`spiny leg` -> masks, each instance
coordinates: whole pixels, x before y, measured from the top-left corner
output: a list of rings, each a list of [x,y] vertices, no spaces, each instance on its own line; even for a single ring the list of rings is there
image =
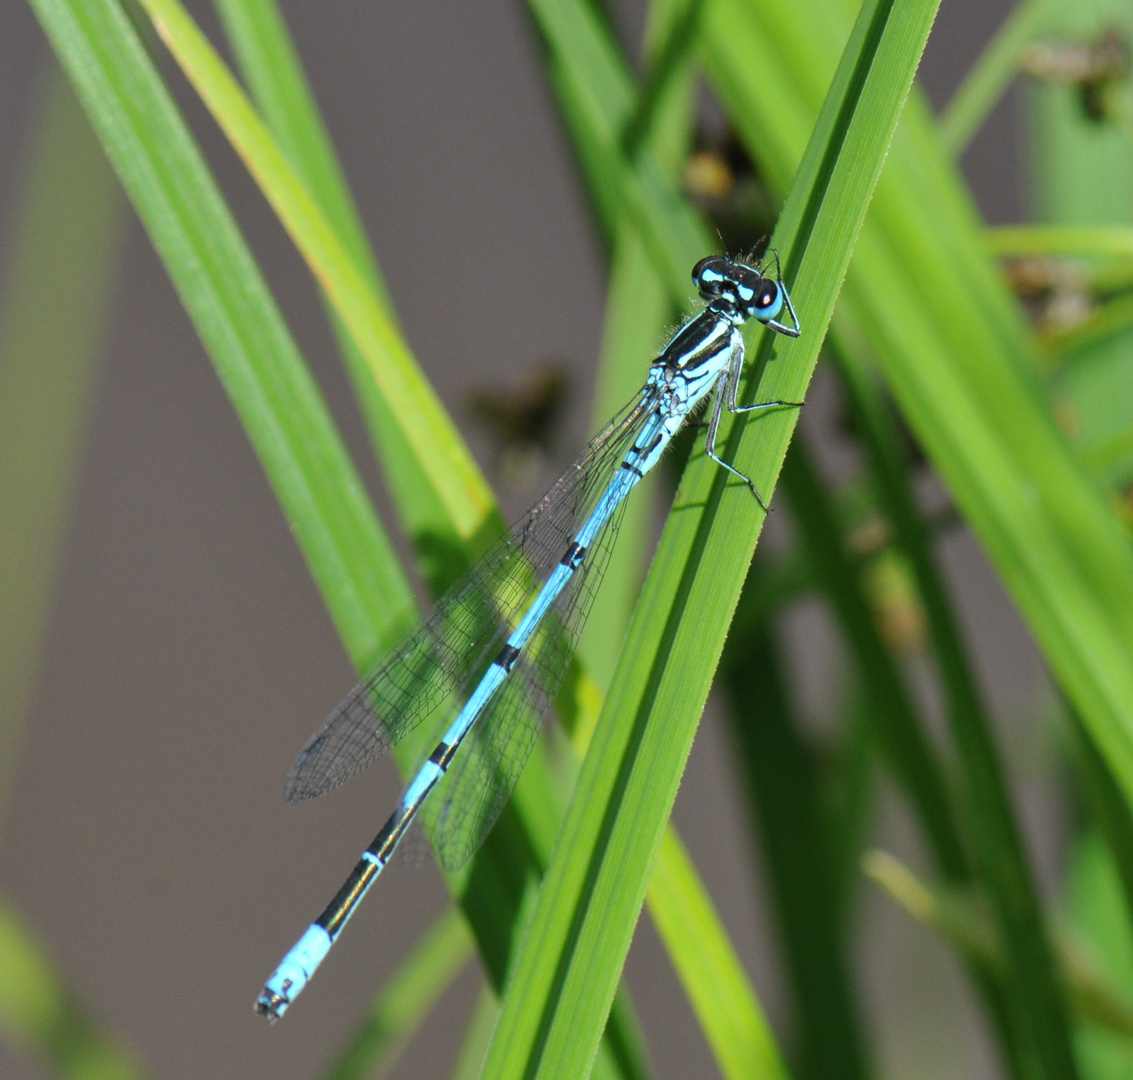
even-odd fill
[[[720,458],[715,452],[715,438],[724,405],[732,414],[743,414],[767,408],[784,407],[802,407],[802,402],[775,400],[742,406],[737,403],[738,391],[743,368],[744,354],[738,350],[725,373],[721,377],[717,385],[706,440],[706,451],[709,457],[744,481],[766,513],[769,509],[750,478]]]
[[[719,465],[745,482],[765,513],[769,513],[769,509],[751,479],[718,456],[715,450],[715,440],[727,392],[726,385],[729,376],[726,371],[721,377],[715,389],[713,406],[706,439],[706,454]]]
[[[729,411],[734,414],[742,414],[767,408],[782,407],[801,407],[803,403],[794,401],[775,400],[741,406],[737,402],[740,381],[742,374],[744,358],[742,352],[733,358],[722,380],[726,378],[726,404]],[[720,395],[718,386],[717,401],[714,411],[719,409],[719,401]]]

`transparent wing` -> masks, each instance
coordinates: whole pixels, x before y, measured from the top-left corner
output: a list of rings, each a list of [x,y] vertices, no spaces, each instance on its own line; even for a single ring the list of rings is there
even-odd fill
[[[421,812],[439,861],[446,870],[455,871],[465,864],[488,834],[512,793],[559,693],[583,626],[602,579],[616,535],[622,511],[620,506],[601,532],[584,561],[546,615],[538,631],[520,655],[503,686],[479,718],[446,775]]]
[[[396,855],[401,866],[414,871],[433,865],[433,850],[423,823],[418,814],[396,845]]]
[[[519,616],[560,559],[569,540],[603,489],[613,467],[620,461],[641,422],[655,403],[652,393],[643,390],[601,431],[540,501],[506,535],[494,544],[440,600],[431,613],[375,666],[372,672],[339,704],[298,755],[285,781],[285,798],[291,805],[319,796],[350,779],[445,705],[442,715],[452,715],[497,652]]]

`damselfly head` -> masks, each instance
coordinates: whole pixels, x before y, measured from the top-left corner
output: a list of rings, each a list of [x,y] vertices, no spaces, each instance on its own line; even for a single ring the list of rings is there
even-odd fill
[[[741,320],[754,317],[764,322],[773,319],[783,307],[783,290],[777,282],[749,266],[722,256],[708,256],[697,263],[692,272],[693,279],[702,298],[712,306]]]

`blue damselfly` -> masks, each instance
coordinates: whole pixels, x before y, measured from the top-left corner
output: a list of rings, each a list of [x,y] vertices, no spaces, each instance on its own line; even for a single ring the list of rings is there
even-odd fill
[[[285,799],[293,804],[324,794],[359,772],[428,717],[438,718],[443,733],[407,788],[394,813],[364,853],[339,893],[278,966],[256,1003],[256,1011],[276,1021],[299,994],[419,813],[443,868],[456,870],[470,857],[491,828],[515,786],[565,676],[577,638],[599,584],[626,495],[654,465],[697,407],[715,390],[707,427],[706,453],[722,467],[743,480],[764,509],[764,503],[751,479],[716,455],[716,435],[724,408],[735,413],[798,403],[778,401],[742,406],[736,402],[745,355],[741,326],[752,317],[784,336],[798,337],[799,324],[777,265],[774,277],[742,261],[712,255],[695,264],[692,276],[706,307],[682,325],[653,364],[640,392],[593,440],[544,497],[445,594],[430,613],[337,708],[299,754],[286,780]],[[777,320],[785,308],[792,325]],[[443,791],[428,798],[443,779]]]

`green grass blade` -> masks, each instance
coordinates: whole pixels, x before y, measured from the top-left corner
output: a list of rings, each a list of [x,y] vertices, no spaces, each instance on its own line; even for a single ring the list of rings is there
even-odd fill
[[[774,1075],[780,1059],[765,1019],[733,947],[674,831],[668,830],[647,895],[649,908],[675,969],[724,1076]],[[598,391],[595,406],[596,423],[612,412],[639,387],[645,357],[654,355],[673,303],[630,213],[610,225],[614,239]],[[638,105],[625,121],[622,149],[631,160],[642,150],[650,154],[674,178],[688,142],[690,76],[685,61],[695,39],[679,40],[699,13],[699,0],[681,4],[654,4],[645,50],[666,73],[647,80]],[[650,488],[636,493],[623,519],[616,550],[582,644],[582,652],[601,685],[608,685],[637,591],[648,523]],[[602,160],[615,150],[581,126],[575,135],[598,145],[582,159]],[[559,85],[561,102],[569,116],[569,78]],[[586,739],[574,741],[584,753]]]
[[[37,1056],[62,1080],[137,1080],[144,1075],[129,1051],[100,1033],[64,986],[29,930],[13,910],[0,901],[0,1028],[7,1042]]]
[[[400,333],[332,225],[208,41],[176,0],[142,0],[142,4],[165,42],[254,177],[366,359],[387,403],[387,418],[397,424],[397,435],[408,443],[461,538],[468,540],[481,533],[492,517],[493,502],[490,491],[450,418],[416,365]]]
[[[355,205],[283,19],[274,0],[217,0],[217,7],[240,67],[269,128],[349,253],[376,300],[396,325],[396,316]],[[438,557],[438,552],[463,546],[444,505],[414,453],[414,448],[400,437],[391,409],[367,361],[327,300],[331,321],[372,441],[378,451],[397,513],[417,552],[422,575],[438,596],[459,566]]]
[[[98,348],[109,317],[126,222],[122,193],[67,82],[52,59],[46,61],[34,105],[34,134],[24,161],[0,303],[0,722],[0,803],[6,803],[9,780],[32,699],[97,370]],[[102,1033],[66,987],[30,931],[14,911],[0,903],[0,1029],[6,1044],[27,1052],[62,1078],[103,1077],[107,1080],[133,1080],[142,1074],[132,1055]]]
[[[1052,0],[1022,0],[1016,7],[981,53],[979,58],[949,102],[940,119],[941,139],[950,153],[960,156],[1017,73],[1018,62],[1023,51],[1041,31],[1043,22],[1053,5]]]
[[[988,835],[984,812],[1006,819],[1001,827],[1012,840],[1005,859],[1016,868],[1012,876],[1016,881],[1029,879],[992,740],[990,720],[932,549],[933,536],[919,511],[900,447],[901,437],[878,385],[856,357],[862,346],[848,317],[836,319],[834,355],[848,405],[862,438],[876,481],[880,504],[893,529],[895,541],[908,558],[915,577],[947,703],[951,727],[972,784],[981,788],[977,774],[998,790],[995,806],[977,814],[973,832],[981,839],[987,861],[1002,861],[1004,854],[996,851],[994,838]],[[1007,1017],[1006,999],[1013,991],[992,979],[988,971],[975,968],[971,973],[989,1001],[994,1018]],[[1013,1056],[1011,1030],[1001,1025],[1002,1050],[1009,1059]],[[1028,909],[1036,913],[1039,907],[1032,886]],[[988,876],[998,877],[994,866]],[[985,797],[977,792],[974,803]]]
[[[762,519],[747,491],[726,485],[721,471],[701,456],[689,467],[644,589],[606,707],[586,761],[509,986],[484,1073],[487,1079],[582,1076],[590,1065],[644,896],[645,889]],[[776,375],[760,393],[798,399],[808,383],[840,282],[936,10],[932,3],[870,3],[864,7],[776,235],[806,334],[780,346]],[[770,492],[796,418],[788,412],[732,427],[727,446],[736,464]]]
[[[576,50],[565,37],[572,24],[570,15],[543,3],[534,6],[552,57],[565,57],[555,85],[566,117],[573,119],[573,133],[582,163],[591,167],[591,185],[600,191],[602,178],[611,167],[610,157],[618,151],[609,134],[624,124],[632,126],[635,115],[625,94],[609,92],[603,97],[610,113],[600,124],[571,101],[577,86],[618,86],[623,92],[629,79],[607,52],[604,61],[595,58],[602,51],[596,46]],[[606,222],[615,238],[607,344],[614,350],[623,345],[624,362],[631,362],[633,350],[639,350],[649,332],[649,312],[665,310],[665,282],[669,284],[670,303],[681,303],[688,287],[685,276],[675,285],[672,273],[663,280],[649,269],[650,250],[644,242],[633,243],[633,228],[649,198],[640,192],[637,212],[625,211],[620,219]],[[662,933],[673,963],[698,1016],[708,1022],[699,1004],[711,999],[714,984],[726,985],[739,966],[734,961],[715,972],[692,960],[692,952]],[[669,885],[682,879],[674,872],[662,873],[660,862],[668,857],[663,845],[654,882],[649,894],[650,910],[659,926],[676,926],[679,912],[692,900],[667,893]],[[736,1055],[728,1056],[720,1030],[704,1030],[722,1070],[728,1072],[736,1067]],[[665,233],[663,223],[675,194],[675,189],[651,211],[655,237]],[[719,952],[735,957],[727,938],[721,938],[712,949],[701,950],[701,957],[714,957]],[[732,1031],[734,1046],[750,1046],[750,1033],[758,1028]],[[674,266],[681,258],[681,244],[674,238],[668,260]],[[591,42],[602,43],[608,40],[597,27],[589,30]],[[663,147],[656,148],[660,162],[667,158]],[[624,398],[628,382],[623,382],[619,395]],[[687,236],[700,229],[698,225],[685,230]],[[746,1051],[751,1061],[757,1049]],[[618,391],[607,400],[620,400]],[[747,999],[756,1000],[749,989]],[[625,348],[623,337],[631,339]],[[711,243],[705,235],[700,242]]]
[[[846,552],[839,523],[803,441],[794,442],[783,469],[783,488],[815,574],[842,627],[847,647],[855,657],[862,685],[870,703],[876,741],[917,816],[939,867],[948,877],[963,880],[969,877],[968,860],[949,798],[944,772],[921,726],[915,705],[877,628],[874,617]]]
[[[491,1035],[498,1017],[499,1005],[496,997],[489,988],[483,987],[478,995],[459,1055],[450,1080],[477,1080],[482,1062],[490,1041]]]
[[[454,909],[449,909],[420,938],[394,974],[386,982],[360,1027],[348,1041],[345,1051],[326,1073],[326,1080],[362,1080],[384,1076],[434,1005],[464,968],[473,955],[473,943],[462,915]]]
[[[949,813],[947,803],[943,796],[943,784],[939,781],[938,774],[929,770],[938,780],[926,786],[918,781],[915,769],[906,774],[915,777],[906,785],[919,801],[929,803],[934,811],[928,815],[930,821],[943,822],[937,834],[943,830],[940,846],[944,847],[946,861],[954,871],[962,865],[962,859],[954,826],[948,825]],[[575,135],[576,141],[584,141],[589,138],[598,147],[589,149],[583,147],[580,156],[584,162],[602,160],[602,141],[599,135],[576,126]],[[915,760],[923,764],[927,760],[931,766],[931,755],[924,752],[923,742],[917,738],[914,716],[910,707],[898,713],[903,720],[912,722],[913,740],[921,752],[914,754]],[[557,23],[547,18],[543,24],[545,34],[550,38],[550,47],[552,54],[568,55],[569,49],[555,38]],[[602,82],[590,69],[586,69],[575,77],[573,84],[565,76],[559,82],[560,96],[564,94],[563,87],[585,82]],[[879,694],[878,699],[885,703],[887,709],[893,699],[890,694]],[[616,127],[617,119],[616,110],[611,108],[615,115],[610,124]],[[573,115],[579,110],[572,110],[568,105],[566,109],[567,115]],[[537,14],[542,14],[545,6],[541,5],[537,8]],[[904,695],[898,695],[897,701],[907,701]],[[594,33],[594,40],[602,40],[601,35]],[[607,73],[606,82],[613,81]],[[760,75],[761,81],[765,74],[761,71]]]
[[[125,15],[112,0],[34,0],[33,6],[75,86],[108,155],[161,256],[253,444],[356,666],[373,662],[380,647],[403,631],[413,610],[412,595],[314,385],[252,259],[172,101]]]
[[[1061,257],[1133,257],[1133,227],[1125,225],[1060,225],[1029,224],[989,228],[986,233],[989,249],[994,255],[1002,257],[1016,257],[1042,255]]]
[[[753,832],[758,832],[793,1009],[793,1043],[799,1076],[814,1080],[824,1076],[863,1077],[870,1075],[867,1047],[852,984],[843,913],[839,909],[833,839],[808,750],[801,737],[789,703],[775,646],[766,626],[754,626],[739,634],[734,626],[720,668],[727,691],[735,766],[752,820]]]
[[[652,917],[678,972],[723,1076],[728,1080],[745,1080],[755,1077],[789,1080],[772,1033],[748,979],[736,957],[708,894],[704,891],[686,851],[675,832],[669,828],[663,837],[647,898]],[[668,897],[664,903],[654,902],[659,892]]]
[[[592,427],[596,429],[639,390],[649,360],[657,354],[674,311],[670,295],[631,215],[625,214],[611,226],[613,237],[598,379],[592,410]],[[634,160],[643,150],[653,155],[670,177],[676,177],[690,142],[694,82],[690,64],[696,37],[690,35],[703,0],[667,0],[651,4],[645,49],[651,68],[636,108],[626,121],[621,146],[628,160]],[[644,572],[657,479],[649,476],[624,510],[615,548],[579,648],[589,671],[603,690],[608,687]]]
[[[97,369],[98,347],[107,322],[125,228],[125,207],[119,187],[67,83],[53,62],[48,65],[41,82],[34,141],[28,148],[0,301],[0,689],[0,805],[4,801],[34,689],[65,527],[74,488]]]
[[[988,258],[972,208],[940,144],[923,103],[914,96],[904,116],[842,296],[863,329],[909,422],[987,550],[1051,666],[1128,793],[1133,793],[1133,625],[1133,562],[1125,535],[1111,510],[1060,435],[1028,375],[1030,344],[1016,306]],[[706,19],[706,54],[716,90],[770,179],[789,174],[798,136],[781,116],[802,114],[820,79],[826,39],[790,5],[760,5],[758,10],[721,0]],[[747,62],[760,32],[770,36],[764,51],[807,50],[815,55],[797,64],[800,86],[796,98]]]
[[[1079,775],[1079,786],[1098,833],[1106,844],[1122,890],[1129,927],[1133,930],[1133,815],[1106,763],[1089,738],[1076,717],[1069,718],[1071,747],[1070,758]]]
[[[1085,830],[1071,849],[1063,915],[1074,956],[1095,975],[1093,984],[1080,998],[1087,1009],[1077,1032],[1076,1044],[1085,1080],[1121,1080],[1128,1072],[1133,1043],[1133,935],[1118,876],[1105,845],[1093,831]]]

